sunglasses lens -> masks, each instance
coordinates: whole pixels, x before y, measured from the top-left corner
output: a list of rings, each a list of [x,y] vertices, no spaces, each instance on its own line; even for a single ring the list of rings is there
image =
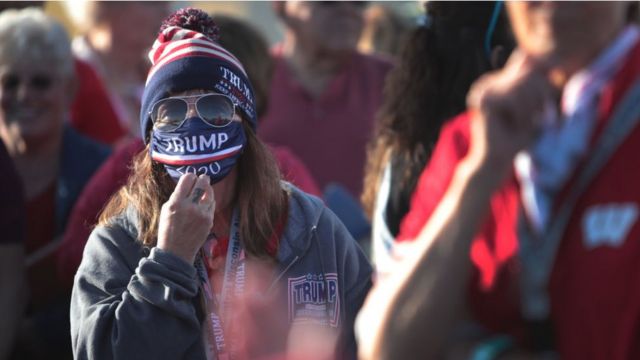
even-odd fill
[[[160,130],[171,131],[179,127],[183,120],[184,120],[188,110],[188,105],[184,100],[172,98],[169,98],[158,101],[154,106],[151,113],[151,118],[154,124],[154,127]]]
[[[234,107],[232,102],[228,97],[219,95],[207,95],[197,100],[196,106],[199,114],[207,123],[217,127],[222,127],[231,123],[234,115]]]

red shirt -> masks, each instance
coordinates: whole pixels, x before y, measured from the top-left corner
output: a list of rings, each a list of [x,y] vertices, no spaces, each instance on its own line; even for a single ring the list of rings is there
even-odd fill
[[[591,215],[610,205],[630,204],[636,207],[640,205],[640,168],[634,164],[640,152],[640,126],[636,126],[582,195],[575,207],[558,250],[548,287],[551,304],[551,317],[554,325],[557,349],[562,359],[640,359],[640,227],[636,218],[625,236],[617,246],[602,245],[593,247],[588,245],[592,230],[588,224]],[[493,330],[518,335],[523,329],[519,308],[517,252],[518,246],[516,226],[520,198],[518,184],[512,176],[492,197],[488,217],[481,230],[473,240],[470,255],[474,268],[468,302],[476,319]],[[458,162],[465,156],[469,146],[469,117],[463,114],[444,127],[430,163],[421,176],[412,201],[411,210],[402,222],[399,240],[407,240],[416,237],[446,191]],[[612,82],[604,88],[600,99],[598,120],[592,141],[592,146],[612,112],[632,83],[640,78],[640,44],[636,44],[625,63]],[[574,179],[570,179],[565,189],[571,187]],[[562,202],[563,193],[555,200]]]
[[[322,196],[322,192],[305,164],[292,152],[286,147],[282,146],[268,145],[278,163],[278,165],[284,179],[294,184],[307,193],[320,197]]]
[[[258,131],[260,137],[269,143],[286,146],[303,161],[322,190],[329,182],[339,182],[349,190],[353,196],[359,197],[362,187],[367,143],[371,135],[375,114],[382,101],[382,92],[386,75],[391,68],[391,63],[375,57],[354,53],[349,62],[330,80],[323,93],[315,99],[297,81],[283,58],[277,52],[274,56],[274,72],[271,83],[268,111],[262,119]]]
[[[104,85],[92,67],[87,63],[79,59],[75,59],[75,69],[79,82],[78,90],[71,106],[71,125],[82,134],[100,142],[107,144],[113,144],[122,139],[128,134],[127,130],[123,128],[118,119],[118,115],[113,107],[107,91]]]

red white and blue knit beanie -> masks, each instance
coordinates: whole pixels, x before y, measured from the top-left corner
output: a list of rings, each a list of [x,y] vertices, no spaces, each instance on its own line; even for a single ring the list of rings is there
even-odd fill
[[[243,67],[236,57],[217,43],[219,30],[211,17],[204,11],[192,8],[185,8],[177,11],[166,19],[161,26],[160,32],[149,54],[152,65],[148,74],[142,100],[140,119],[141,132],[144,143],[148,142],[149,137],[148,133],[152,126],[149,114],[154,103],[175,93],[191,90],[202,89],[229,96],[250,123],[255,132],[257,121],[257,117],[253,90]]]

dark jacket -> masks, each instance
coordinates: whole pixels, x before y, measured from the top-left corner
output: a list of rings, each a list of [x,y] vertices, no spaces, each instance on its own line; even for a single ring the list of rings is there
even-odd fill
[[[111,226],[96,228],[87,242],[82,262],[75,278],[71,308],[71,331],[75,359],[205,359],[201,326],[201,312],[198,296],[198,284],[195,267],[172,254],[156,248],[146,249],[137,239],[135,212],[129,211],[123,215],[113,219]],[[343,329],[339,356],[355,358],[354,319],[371,285],[371,268],[363,253],[339,220],[319,199],[302,192],[289,184],[285,184],[290,193],[288,221],[278,247],[277,259],[279,270],[275,280],[280,280],[275,288],[287,291],[289,322],[312,320],[299,318],[321,315],[330,326],[339,326]],[[336,290],[334,294],[318,299],[301,293],[303,288],[315,285],[322,280],[325,286]],[[326,308],[320,315],[312,311],[319,308]]]
[[[89,180],[92,175],[106,159],[110,152],[109,148],[105,145],[101,144],[82,135],[69,126],[65,126],[63,134],[61,162],[59,175],[57,182],[55,205],[55,236],[61,235],[65,229],[68,218],[72,208],[85,185]]]

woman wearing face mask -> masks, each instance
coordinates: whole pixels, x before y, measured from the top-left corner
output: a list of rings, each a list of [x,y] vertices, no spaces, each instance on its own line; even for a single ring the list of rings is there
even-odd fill
[[[302,333],[322,335],[338,357],[354,357],[353,319],[370,285],[371,269],[363,254],[340,222],[316,199],[281,181],[276,164],[263,144],[255,135],[256,117],[253,91],[242,66],[235,57],[216,42],[218,29],[205,12],[184,8],[165,21],[149,55],[152,65],[145,87],[141,112],[141,133],[148,148],[137,156],[130,181],[108,204],[86,246],[83,260],[75,279],[71,309],[72,342],[76,359],[129,358],[144,354],[146,358],[188,359],[244,358],[298,350]]]

